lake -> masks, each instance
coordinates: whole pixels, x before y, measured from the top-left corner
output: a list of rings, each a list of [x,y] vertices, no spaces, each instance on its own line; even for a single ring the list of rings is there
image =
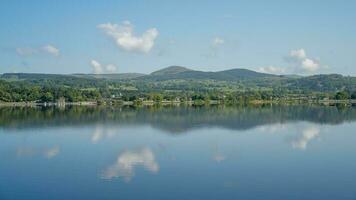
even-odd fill
[[[356,107],[303,105],[287,106],[278,106],[267,105],[244,107],[148,107],[138,108],[122,107],[76,107],[56,108],[52,107],[24,108],[0,107],[0,200],[24,199],[28,200],[57,199],[190,199],[307,199],[339,199],[356,199]]]

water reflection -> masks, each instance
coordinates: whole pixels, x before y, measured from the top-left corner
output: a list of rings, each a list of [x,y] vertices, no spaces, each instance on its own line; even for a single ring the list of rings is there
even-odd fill
[[[31,157],[39,155],[41,155],[46,158],[49,159],[53,158],[59,154],[60,152],[60,148],[59,146],[55,146],[53,147],[47,148],[43,148],[25,147],[21,147],[17,148],[16,153],[17,156],[20,157]]]
[[[32,199],[27,196],[15,196],[25,194],[37,199],[69,199],[74,196],[80,199],[172,199],[232,199],[292,199],[328,199],[347,199],[339,194],[352,194],[356,185],[354,178],[356,174],[355,144],[356,114],[354,107],[340,109],[336,107],[301,106],[258,106],[256,107],[191,107],[143,108],[73,107],[60,110],[53,108],[0,108],[0,157],[4,158],[0,164],[0,199]],[[45,189],[47,196],[40,196]]]
[[[159,170],[159,165],[156,160],[155,155],[151,149],[149,148],[145,148],[135,151],[126,150],[118,156],[117,161],[113,164],[111,165],[102,173],[101,178],[105,179],[122,178],[126,181],[130,181],[135,174],[135,168],[141,166],[142,166],[148,171],[153,173],[157,173]]]
[[[46,150],[45,150],[44,154],[46,158],[50,159],[58,155],[60,151],[60,148],[57,146],[54,147]]]
[[[305,121],[320,124],[340,124],[344,122],[352,121],[356,121],[356,110],[354,107],[344,108],[321,106],[270,106],[236,107],[164,107],[132,108],[128,107],[120,108],[98,107],[67,107],[63,110],[49,107],[45,108],[10,108],[6,107],[0,108],[0,127],[7,129],[15,129],[62,126],[63,125],[80,126],[92,124],[99,124],[103,127],[98,127],[93,135],[92,142],[96,143],[103,137],[109,137],[113,134],[109,130],[105,130],[105,126],[111,124],[127,126],[149,125],[155,129],[159,129],[172,134],[179,134],[202,127],[221,127],[234,130],[246,130],[265,125],[274,124],[278,124],[282,125],[288,122]]]
[[[118,129],[114,129],[109,127],[106,127],[101,124],[96,125],[96,126],[91,138],[91,142],[94,144],[97,144],[101,140],[105,138],[107,138],[109,139],[113,137],[118,134]]]
[[[226,160],[226,156],[221,152],[220,152],[218,144],[216,144],[214,150],[213,157],[212,157],[214,161],[218,163],[222,162]]]
[[[312,140],[318,137],[319,137],[320,133],[320,129],[319,128],[315,126],[311,126],[303,130],[301,134],[297,135],[299,136],[291,142],[292,147],[295,148],[303,150],[306,150],[308,143]]]
[[[288,126],[286,125],[288,124],[277,123],[276,124],[266,125],[259,127],[259,131],[267,133],[271,133],[272,134],[280,132],[283,130],[283,131],[287,131]]]

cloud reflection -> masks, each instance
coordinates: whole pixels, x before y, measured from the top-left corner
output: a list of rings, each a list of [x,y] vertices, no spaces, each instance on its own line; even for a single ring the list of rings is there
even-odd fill
[[[304,130],[303,131],[301,136],[292,141],[292,143],[291,143],[293,148],[304,150],[307,149],[307,146],[309,142],[320,135],[320,129],[317,127],[313,127],[315,126],[311,127],[310,127]]]
[[[286,124],[278,123],[274,124],[272,124],[260,126],[258,129],[259,131],[263,132],[272,133],[270,134],[278,133],[282,131],[287,129],[289,127]]]
[[[219,163],[225,160],[226,158],[223,154],[217,153],[213,155],[213,160]]]
[[[59,154],[60,152],[60,148],[59,146],[55,146],[50,148],[39,149],[32,147],[21,147],[17,148],[16,152],[17,156],[22,157],[32,157],[38,155],[42,155],[46,158],[49,159],[53,158]]]
[[[215,162],[219,163],[224,161],[226,160],[226,156],[219,151],[219,147],[217,143],[215,144],[217,145],[215,145],[213,154],[212,158]]]
[[[49,159],[50,159],[58,155],[60,151],[60,150],[59,146],[55,146],[55,147],[48,149],[47,148],[44,152],[44,156]]]
[[[93,144],[97,144],[98,142],[104,138],[111,138],[116,135],[117,131],[117,129],[115,129],[105,128],[99,125],[95,128],[95,129],[91,137],[91,141]]]
[[[142,166],[147,170],[153,173],[157,173],[159,170],[159,165],[156,161],[155,156],[153,152],[150,148],[146,148],[136,151],[125,151],[119,155],[117,160],[114,164],[110,166],[102,173],[101,178],[111,180],[109,179],[118,178],[123,178],[127,181],[130,181],[135,174],[135,167],[138,166]]]

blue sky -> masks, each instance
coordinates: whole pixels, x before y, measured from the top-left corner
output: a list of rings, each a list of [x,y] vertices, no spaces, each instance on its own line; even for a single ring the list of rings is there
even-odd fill
[[[215,1],[201,0],[187,1],[183,0],[177,1],[152,0],[148,1],[71,1],[67,0],[57,1],[47,1],[33,0],[29,1],[3,0],[0,3],[0,73],[12,72],[57,73],[109,73],[140,72],[147,73],[171,65],[180,65],[199,70],[215,71],[233,68],[244,68],[266,72],[284,74],[294,73],[301,74],[338,73],[349,75],[356,75],[356,1],[312,0],[287,1],[283,0],[257,1],[240,1],[236,0],[226,1]]]

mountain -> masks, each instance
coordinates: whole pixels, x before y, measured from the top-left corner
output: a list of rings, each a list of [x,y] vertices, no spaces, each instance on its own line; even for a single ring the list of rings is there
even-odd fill
[[[173,75],[178,74],[184,72],[190,72],[194,70],[192,70],[184,67],[178,66],[172,66],[165,68],[151,73],[150,75],[153,76],[158,76]]]
[[[213,72],[209,72],[192,70],[184,67],[176,66],[172,66],[154,72],[146,76],[138,77],[139,80],[145,80],[160,81],[176,79],[183,80],[209,80],[230,81],[234,81],[250,79],[269,78],[278,77],[280,76],[269,74],[256,72],[251,70],[243,69],[235,69]]]
[[[226,70],[218,72],[215,73],[220,74],[225,77],[230,79],[243,78],[270,78],[279,77],[276,75],[271,74],[256,72],[251,70],[245,69],[233,69],[229,70]]]
[[[198,79],[200,80],[205,79],[227,81],[232,81],[248,79],[265,78],[269,78],[278,77],[280,76],[269,74],[256,72],[251,70],[243,69],[235,69],[213,72],[198,71],[189,69],[185,67],[177,66],[172,66],[153,72],[149,75],[138,73],[132,73],[110,74],[70,74],[66,75],[58,74],[51,74],[29,73],[6,73],[1,76],[2,79],[15,80],[19,80],[58,79],[62,78],[71,79],[79,78],[86,79],[94,79],[117,80],[126,80],[130,79],[143,80],[156,80],[187,79],[191,80],[194,79]]]

